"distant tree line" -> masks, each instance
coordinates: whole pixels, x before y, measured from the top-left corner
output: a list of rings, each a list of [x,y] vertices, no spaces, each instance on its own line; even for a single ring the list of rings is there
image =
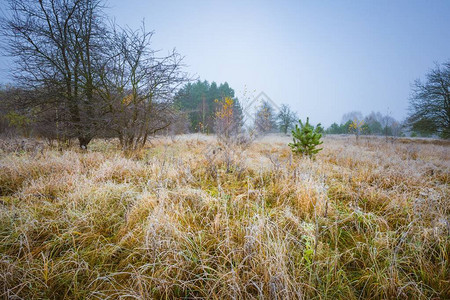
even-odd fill
[[[399,136],[403,135],[403,125],[392,117],[388,115],[384,115],[379,112],[373,112],[363,118],[362,112],[354,111],[353,112],[347,113],[343,115],[342,120],[340,124],[334,123],[324,131],[328,134],[355,134],[353,133],[368,135]]]
[[[406,121],[400,122],[388,114],[383,114],[379,112],[373,112],[364,117],[361,112],[355,111],[344,114],[340,124],[335,122],[325,130],[319,125],[318,132],[323,131],[328,134],[346,134],[367,135],[390,136],[402,136],[406,135],[427,137],[435,135],[445,138],[450,138],[450,63],[446,62],[441,66],[437,65],[426,75],[426,82],[416,81],[413,86],[413,94],[410,100],[410,114]],[[233,99],[233,107],[236,123],[240,128],[243,124],[243,107],[227,83],[218,85],[214,82],[199,81],[193,84],[189,83],[180,90],[176,97],[177,108],[189,115],[189,128],[191,132],[216,132],[215,128],[216,112],[218,108],[216,100],[229,98]],[[283,104],[278,108],[268,101],[263,101],[257,106],[253,116],[253,132],[260,134],[275,132],[290,133],[298,119],[297,114],[287,105]]]
[[[235,91],[231,88],[227,82],[218,85],[215,81],[210,83],[206,80],[185,84],[177,93],[175,97],[175,107],[189,117],[189,132],[218,133],[218,128],[222,128],[217,117],[218,112],[221,115],[224,108],[224,101],[233,105],[226,110],[233,114],[233,125],[236,130],[242,129],[244,122],[244,108],[239,100],[235,95]],[[254,121],[248,125],[254,133],[263,134],[278,132],[282,132],[286,134],[293,129],[294,123],[298,121],[297,114],[287,105],[283,103],[278,110],[273,104],[268,101],[261,101],[253,113],[250,118]]]
[[[438,64],[426,74],[425,81],[417,80],[413,83],[413,88],[410,100],[409,115],[407,119],[401,123],[388,115],[373,112],[364,118],[360,112],[351,112],[344,115],[340,124],[334,123],[325,131],[329,134],[349,134],[354,133],[372,135],[399,136],[407,134],[413,137],[429,137],[436,136],[447,139],[450,138],[450,61],[442,64]]]

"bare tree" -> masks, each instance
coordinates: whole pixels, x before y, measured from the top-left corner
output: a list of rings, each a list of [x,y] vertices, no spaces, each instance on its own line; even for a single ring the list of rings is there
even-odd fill
[[[139,30],[124,29],[114,26],[108,56],[102,67],[101,77],[101,87],[98,91],[108,112],[108,125],[118,136],[123,149],[134,149],[144,145],[149,135],[169,127],[176,118],[172,103],[174,93],[179,86],[186,82],[186,77],[182,70],[182,58],[175,50],[164,56],[158,57],[156,51],[152,50],[150,46],[153,32],[147,32],[144,26]]]
[[[270,132],[276,129],[276,117],[273,106],[267,101],[263,101],[259,107],[258,107],[256,112],[255,115],[255,128],[257,132],[261,134],[265,134]]]
[[[410,114],[408,120],[409,125],[416,131],[430,133],[437,133],[444,138],[450,138],[450,61],[439,66],[438,63],[426,76],[426,83],[416,79],[413,86],[413,93],[410,99]]]
[[[46,113],[48,118],[42,118],[53,123],[58,130],[57,136],[63,131],[66,138],[77,137],[81,147],[85,149],[95,133],[100,122],[94,119],[99,115],[96,111],[99,107],[95,95],[95,64],[103,52],[103,36],[106,31],[103,25],[102,0],[42,0],[38,1],[18,0],[9,0],[9,16],[2,21],[2,31],[8,37],[7,52],[14,57],[16,64],[15,76],[22,89],[29,91],[27,97],[23,97],[14,104],[28,110],[32,110],[35,114]]]
[[[293,128],[293,124],[297,121],[298,118],[295,112],[292,111],[288,105],[282,104],[278,113],[277,118],[278,125],[281,131],[285,134],[287,134],[288,130],[292,129]]]

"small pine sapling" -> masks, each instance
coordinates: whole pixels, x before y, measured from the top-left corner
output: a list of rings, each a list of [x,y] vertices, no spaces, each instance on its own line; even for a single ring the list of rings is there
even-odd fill
[[[320,151],[324,148],[316,148],[324,142],[320,140],[322,138],[321,129],[322,129],[320,123],[314,128],[309,122],[309,117],[304,125],[301,120],[299,120],[300,128],[297,123],[294,130],[292,130],[293,139],[293,143],[289,143],[289,145],[292,149],[292,151],[296,154],[306,155],[312,158]]]

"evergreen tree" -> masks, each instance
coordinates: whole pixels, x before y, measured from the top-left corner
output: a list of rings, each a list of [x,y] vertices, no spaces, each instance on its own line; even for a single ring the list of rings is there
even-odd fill
[[[337,123],[333,123],[326,131],[327,134],[340,134],[342,133],[340,127]]]
[[[295,127],[292,131],[293,139],[293,143],[288,143],[294,153],[297,154],[306,155],[312,158],[320,151],[324,148],[316,148],[323,143],[320,139],[321,139],[323,134],[319,133],[321,126],[319,123],[315,128],[309,122],[309,117],[304,125],[300,119],[299,122],[299,127],[297,123]]]
[[[224,99],[228,97],[233,99],[234,103],[238,104],[239,103],[234,96],[235,92],[226,82],[218,86],[215,82],[210,83],[207,81],[198,81],[194,83],[189,83],[179,90],[179,91],[175,97],[175,104],[179,110],[188,114],[191,132],[214,132],[215,113],[217,109],[217,104],[216,99]],[[242,116],[242,111],[240,113]]]

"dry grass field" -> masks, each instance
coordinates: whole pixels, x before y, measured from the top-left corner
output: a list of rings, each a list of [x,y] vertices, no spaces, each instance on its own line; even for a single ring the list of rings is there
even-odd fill
[[[316,160],[292,156],[288,138],[272,136],[257,141],[245,148],[220,146],[211,136],[191,135],[156,139],[144,150],[123,154],[113,141],[95,140],[86,153],[74,147],[61,151],[41,145],[37,148],[23,143],[16,147],[3,140],[0,152],[0,296],[9,299],[269,299],[450,299],[450,144],[408,140],[390,141],[350,137],[327,137]]]

